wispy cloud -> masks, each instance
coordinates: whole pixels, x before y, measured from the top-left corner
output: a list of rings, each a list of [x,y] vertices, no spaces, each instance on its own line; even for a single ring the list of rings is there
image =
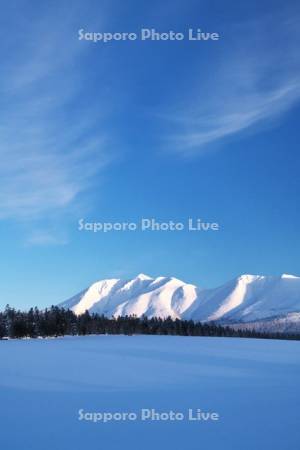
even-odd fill
[[[44,7],[34,13],[34,20],[30,17],[33,13],[22,15],[22,7],[18,16],[14,10],[13,17],[16,32],[11,34],[10,24],[1,28],[0,42],[2,54],[0,84],[1,103],[0,110],[0,218],[27,219],[39,219],[50,213],[64,211],[77,200],[78,196],[90,186],[96,175],[109,162],[108,151],[110,140],[100,127],[101,114],[93,102],[89,102],[83,93],[85,85],[84,70],[77,70],[83,47],[78,45],[76,37],[76,25],[69,7],[64,11],[64,6],[58,11]]]
[[[263,124],[269,123],[292,108],[300,100],[300,61],[298,47],[300,35],[300,17],[298,13],[287,17],[274,17],[246,24],[230,31],[234,34],[234,40],[226,41],[226,33],[223,38],[222,57],[204,69],[206,77],[203,81],[199,75],[199,83],[191,89],[185,90],[183,100],[172,108],[179,112],[169,114],[168,119],[174,131],[170,133],[167,139],[172,149],[185,155],[190,155],[207,151],[212,148],[210,144],[221,143],[228,137],[240,134],[247,130],[254,130]],[[280,34],[278,27],[280,23]]]
[[[55,234],[48,231],[34,231],[26,237],[25,242],[25,246],[28,247],[37,246],[41,246],[64,245],[68,243],[68,240],[64,237],[59,237],[55,232]]]

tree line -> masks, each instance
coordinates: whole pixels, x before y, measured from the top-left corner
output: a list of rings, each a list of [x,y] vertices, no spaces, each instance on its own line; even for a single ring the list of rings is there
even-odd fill
[[[13,308],[7,305],[4,311],[0,313],[0,339],[15,338],[21,338],[56,337],[68,335],[110,334],[116,335],[120,334],[127,335],[141,334],[152,335],[208,336],[254,338],[300,340],[300,334],[269,333],[265,333],[252,330],[239,330],[233,329],[227,326],[222,326],[212,323],[203,323],[186,320],[173,319],[170,317],[164,319],[160,318],[153,318],[130,316],[111,318],[98,314],[86,312],[80,315],[75,315],[73,311],[55,306],[41,310],[36,307],[32,308],[25,312]]]

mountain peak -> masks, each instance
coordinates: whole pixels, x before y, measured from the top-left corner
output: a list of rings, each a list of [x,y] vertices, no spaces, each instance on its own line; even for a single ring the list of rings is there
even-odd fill
[[[138,279],[142,281],[145,280],[152,280],[153,278],[143,273],[141,273],[137,275],[136,279]]]
[[[88,310],[93,313],[98,313],[109,317],[131,315],[164,318],[168,317],[205,322],[213,320],[225,323],[240,322],[244,323],[283,315],[300,311],[300,277],[287,274],[276,276],[268,276],[244,274],[214,289],[200,289],[193,285],[169,276],[153,278],[141,272],[136,277],[129,280],[119,279],[100,280],[81,293],[61,304],[62,307],[71,308],[76,314],[80,314]]]
[[[263,276],[248,274],[243,274],[239,276],[238,279],[239,280],[246,282],[251,282],[259,278],[264,278]]]

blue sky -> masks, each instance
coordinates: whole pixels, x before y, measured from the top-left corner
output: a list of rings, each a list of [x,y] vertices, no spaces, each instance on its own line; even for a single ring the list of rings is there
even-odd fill
[[[0,93],[0,179],[1,307],[8,303],[17,307],[44,306],[64,300],[96,280],[108,277],[130,277],[142,272],[152,275],[172,275],[204,287],[216,286],[242,273],[273,274],[289,273],[300,275],[300,215],[298,206],[300,189],[299,123],[300,75],[299,41],[300,35],[300,10],[296,1],[279,2],[271,0],[258,2],[214,1],[77,1],[62,2],[14,1],[1,3],[0,51],[1,55]],[[91,233],[78,231],[78,220],[83,217],[87,222],[138,221],[143,217],[185,222],[189,216],[220,224],[219,232],[137,232]],[[138,32],[144,27],[185,32],[190,28],[219,33],[221,38],[216,42],[166,41],[134,41],[95,43],[78,40],[78,29],[96,32]]]

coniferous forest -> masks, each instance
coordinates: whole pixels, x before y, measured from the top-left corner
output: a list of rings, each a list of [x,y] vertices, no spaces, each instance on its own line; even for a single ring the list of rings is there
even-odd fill
[[[24,312],[13,308],[7,305],[4,311],[0,313],[0,339],[15,338],[21,338],[56,337],[68,335],[116,334],[131,335],[137,334],[154,335],[208,336],[223,337],[231,337],[277,339],[300,340],[300,334],[265,333],[249,330],[238,330],[210,323],[205,324],[188,320],[171,319],[170,317],[165,319],[129,316],[113,318],[109,318],[102,315],[95,314],[91,314],[87,311],[83,314],[76,316],[73,311],[53,306],[50,309],[40,310],[36,307]]]

